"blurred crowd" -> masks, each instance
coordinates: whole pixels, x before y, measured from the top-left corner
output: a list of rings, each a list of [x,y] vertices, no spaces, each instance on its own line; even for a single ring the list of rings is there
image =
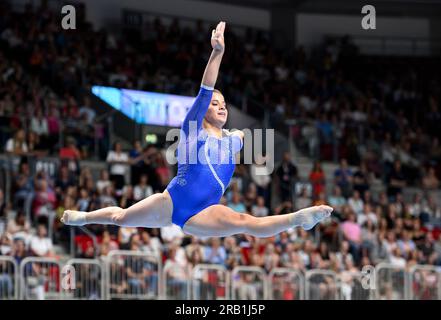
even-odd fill
[[[165,265],[192,266],[200,263],[219,264],[231,269],[240,265],[258,266],[268,271],[276,267],[289,267],[298,270],[327,269],[339,272],[360,270],[363,266],[383,262],[405,267],[420,264],[441,265],[441,205],[439,201],[441,148],[436,127],[441,117],[439,109],[440,90],[439,73],[409,67],[399,71],[393,68],[354,71],[354,61],[363,61],[348,39],[326,41],[322,47],[308,54],[301,48],[285,53],[272,49],[268,35],[257,30],[247,30],[243,38],[230,31],[225,41],[227,48],[218,85],[230,103],[240,106],[245,98],[260,101],[272,110],[271,124],[278,129],[283,125],[282,119],[292,117],[298,121],[291,131],[299,148],[315,159],[338,160],[338,166],[333,175],[325,174],[321,162],[317,160],[306,179],[300,177],[299,169],[287,153],[272,175],[260,176],[255,174],[256,165],[238,165],[231,183],[221,202],[238,212],[259,216],[283,214],[311,205],[328,204],[334,208],[333,216],[311,231],[292,229],[270,238],[259,239],[246,235],[207,239],[188,237],[175,225],[159,229],[123,228],[111,226],[91,226],[87,229],[96,236],[97,247],[89,235],[79,232],[75,238],[75,256],[84,258],[105,257],[111,250],[124,249],[161,255]],[[0,141],[13,162],[10,202],[5,201],[4,190],[0,189],[0,255],[10,255],[19,263],[25,256],[56,257],[54,245],[68,248],[70,229],[60,223],[59,219],[65,209],[88,211],[111,205],[126,207],[156,192],[161,192],[173,176],[175,168],[168,166],[162,148],[137,141],[126,151],[118,141],[111,147],[106,141],[105,126],[97,126],[95,112],[85,91],[92,85],[103,85],[179,94],[194,95],[209,53],[208,31],[200,20],[193,28],[181,27],[177,18],[169,25],[163,24],[159,18],[146,25],[138,35],[126,38],[103,30],[96,31],[79,16],[78,31],[62,31],[53,12],[43,5],[39,9],[26,5],[23,13],[11,12],[6,2],[0,2]],[[60,160],[53,172],[34,166],[28,158],[56,154]],[[79,162],[89,158],[96,140],[101,144],[100,156],[104,163],[99,172]],[[412,199],[406,199],[404,192],[407,186],[416,186]]]

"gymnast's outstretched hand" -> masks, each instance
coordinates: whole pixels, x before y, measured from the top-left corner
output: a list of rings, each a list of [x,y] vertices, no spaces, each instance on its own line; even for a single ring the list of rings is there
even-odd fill
[[[226,22],[222,21],[217,24],[216,29],[213,29],[212,32],[211,43],[213,50],[217,51],[224,52],[225,48],[224,36],[225,24],[225,23]]]

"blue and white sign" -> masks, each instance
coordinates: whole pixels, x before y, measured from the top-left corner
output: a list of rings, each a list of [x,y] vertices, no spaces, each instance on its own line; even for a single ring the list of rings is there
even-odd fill
[[[91,92],[117,110],[123,113],[138,123],[143,124],[176,127],[180,126],[188,110],[194,102],[195,97],[158,93],[125,89],[120,89],[112,87],[93,86]]]

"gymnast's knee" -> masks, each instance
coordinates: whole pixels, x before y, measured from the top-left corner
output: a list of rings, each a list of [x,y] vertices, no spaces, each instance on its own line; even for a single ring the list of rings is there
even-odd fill
[[[256,227],[256,224],[258,224],[258,218],[255,217],[248,214],[240,214],[239,218],[237,220],[237,225],[242,232],[245,233],[249,234],[253,234]]]
[[[110,208],[112,211],[111,218],[112,222],[116,225],[123,225],[125,221],[126,217],[126,211],[128,210],[118,207],[112,207]]]

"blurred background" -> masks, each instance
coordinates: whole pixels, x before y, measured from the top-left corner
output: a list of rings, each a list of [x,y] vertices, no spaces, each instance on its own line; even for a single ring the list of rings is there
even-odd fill
[[[375,1],[376,30],[362,29],[362,1],[286,0],[256,0],[68,1],[0,1],[0,299],[365,299],[441,299],[441,147],[440,142],[441,0]],[[221,203],[243,213],[258,216],[285,214],[310,205],[328,204],[334,207],[334,215],[310,231],[292,229],[270,238],[260,239],[245,235],[222,238],[200,239],[184,235],[178,226],[150,229],[95,225],[69,228],[58,221],[65,209],[88,211],[111,205],[126,207],[156,192],[162,192],[177,169],[166,161],[165,152],[171,143],[164,138],[169,129],[178,126],[197,91],[210,51],[210,32],[219,20],[226,21],[226,50],[216,87],[223,92],[230,112],[228,128],[275,129],[275,153],[265,156],[275,161],[275,171],[261,177],[254,174],[255,165],[239,165]],[[76,8],[76,30],[63,30],[61,8],[68,3]],[[363,281],[361,270],[370,264],[375,271]],[[76,273],[66,279],[66,266],[74,266]],[[70,291],[61,286],[68,279]]]

